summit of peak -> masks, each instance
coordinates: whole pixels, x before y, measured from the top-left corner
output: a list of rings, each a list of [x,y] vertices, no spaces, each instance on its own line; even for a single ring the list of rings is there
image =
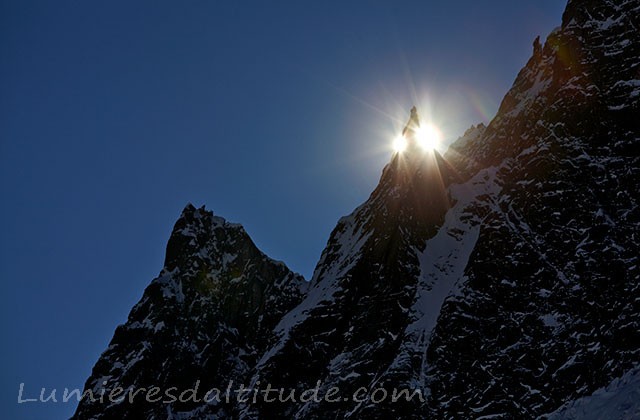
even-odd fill
[[[403,137],[407,140],[407,146],[411,147],[413,146],[417,146],[417,136],[418,130],[420,126],[420,118],[417,111],[417,107],[413,106],[410,111],[410,115],[409,119],[402,132]]]
[[[410,116],[401,134],[394,141],[393,147],[398,154],[404,154],[406,159],[414,161],[422,161],[425,156],[433,154],[439,146],[442,139],[442,134],[438,127],[428,121],[424,124],[421,120],[416,107],[414,105],[410,111]]]

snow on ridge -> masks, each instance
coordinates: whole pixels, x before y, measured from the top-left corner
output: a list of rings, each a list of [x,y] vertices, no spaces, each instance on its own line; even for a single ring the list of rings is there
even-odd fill
[[[348,216],[341,218],[337,227],[343,229],[335,233],[330,240],[338,244],[338,250],[327,250],[323,253],[308,287],[307,295],[298,306],[286,313],[274,329],[275,335],[279,337],[278,342],[265,353],[256,365],[258,370],[263,366],[276,354],[282,349],[289,338],[290,331],[297,325],[307,319],[311,310],[321,305],[322,301],[332,300],[336,292],[341,291],[340,280],[357,262],[362,248],[371,235],[371,231],[365,232],[363,227],[367,225],[368,217],[361,218],[366,215],[368,200]],[[334,258],[327,266],[326,261],[330,257]],[[317,281],[322,278],[322,282]]]
[[[462,136],[461,136],[450,145],[446,153],[449,153],[449,151],[465,149],[468,145],[477,141],[484,133],[486,128],[485,124],[481,122],[476,125],[472,125],[470,128],[466,130]]]
[[[615,379],[606,386],[597,390],[591,395],[577,399],[566,404],[547,416],[548,420],[575,419],[593,420],[616,419],[635,419],[640,418],[640,365],[630,370],[620,377]]]
[[[514,107],[505,114],[505,117],[510,117],[512,118],[517,117],[524,111],[530,109],[531,104],[535,101],[551,86],[552,80],[550,75],[546,74],[548,63],[545,64],[547,65],[538,67],[532,85],[527,89],[521,92],[518,92],[517,97],[518,101]]]

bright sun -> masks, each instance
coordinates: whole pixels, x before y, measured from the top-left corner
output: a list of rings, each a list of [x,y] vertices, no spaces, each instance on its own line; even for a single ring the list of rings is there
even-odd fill
[[[426,125],[419,127],[417,133],[417,139],[419,144],[423,149],[428,151],[436,148],[441,140],[441,134],[438,128],[430,124],[426,124]]]
[[[435,126],[431,124],[426,124],[418,128],[415,138],[419,146],[426,151],[430,151],[437,148],[442,139],[442,135],[439,129]],[[399,135],[394,139],[392,144],[393,150],[397,153],[402,153],[408,148],[408,141],[403,135]]]
[[[392,145],[395,152],[400,153],[401,153],[406,149],[407,145],[407,141],[404,136],[400,135],[399,134],[394,140]]]

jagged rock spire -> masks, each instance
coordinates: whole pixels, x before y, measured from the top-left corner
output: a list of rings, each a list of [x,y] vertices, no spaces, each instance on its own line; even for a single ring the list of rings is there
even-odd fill
[[[417,135],[417,131],[420,126],[420,120],[417,109],[414,105],[410,111],[410,115],[409,119],[402,132],[403,137],[407,140],[407,149],[410,150],[417,148],[418,144]]]
[[[417,107],[413,106],[410,111],[410,118],[402,132],[403,136],[408,137],[406,138],[414,137],[417,129],[420,125],[420,121],[419,116],[417,112]]]

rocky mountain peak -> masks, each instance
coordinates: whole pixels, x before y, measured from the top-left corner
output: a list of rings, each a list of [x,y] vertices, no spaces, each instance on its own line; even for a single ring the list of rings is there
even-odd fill
[[[299,394],[317,386],[320,396],[337,387],[344,401],[250,401],[213,404],[168,404],[112,405],[82,401],[75,418],[531,418],[544,417],[563,406],[570,411],[600,403],[581,400],[600,388],[621,389],[636,381],[640,354],[640,251],[638,246],[640,235],[640,159],[635,151],[640,140],[637,118],[640,107],[640,34],[637,30],[640,0],[599,1],[570,0],[561,25],[542,43],[536,38],[531,56],[505,97],[493,121],[471,127],[442,157],[437,151],[418,150],[416,138],[421,122],[414,106],[403,134],[414,143],[407,152],[393,154],[371,196],[349,215],[340,219],[330,236],[308,287],[301,277],[259,252],[243,228],[189,204],[177,221],[168,244],[165,267],[147,289],[94,368],[85,388],[158,386],[188,388],[200,377],[204,388],[224,388],[230,379],[249,386],[267,385]],[[378,402],[348,399],[358,390],[372,391],[379,388],[420,390],[425,398]]]
[[[410,153],[415,152],[419,147],[417,137],[418,131],[420,127],[420,120],[417,109],[414,105],[410,111],[410,115],[409,119],[402,132],[402,136],[406,139],[407,143],[407,152]]]

